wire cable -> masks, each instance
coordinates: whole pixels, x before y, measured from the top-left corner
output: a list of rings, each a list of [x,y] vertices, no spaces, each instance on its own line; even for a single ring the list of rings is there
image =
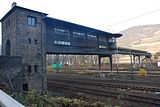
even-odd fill
[[[108,27],[115,26],[129,21],[137,19],[141,17],[149,15],[160,11],[160,9],[156,9],[158,10],[151,11],[141,15],[130,18],[116,23],[106,26]],[[92,30],[88,32],[85,33],[88,34],[98,31],[96,30]]]
[[[115,23],[107,26],[109,27],[118,25],[129,21],[137,19],[141,17],[149,15],[160,11],[160,9],[159,9],[149,12],[146,13],[141,15],[137,16],[124,20],[117,23]]]

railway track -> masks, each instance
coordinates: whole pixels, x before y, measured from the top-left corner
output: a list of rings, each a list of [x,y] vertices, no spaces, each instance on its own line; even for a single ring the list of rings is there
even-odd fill
[[[125,91],[120,91],[109,89],[107,89],[107,90],[101,87],[95,86],[91,86],[93,87],[86,85],[82,85],[70,83],[63,82],[53,81],[48,81],[48,89],[52,89],[56,87],[64,89],[71,90],[79,92],[86,93],[98,96],[113,97],[119,97],[117,96],[122,95],[127,96],[122,99],[127,100],[129,100],[134,101],[147,103],[160,105],[160,97],[154,94],[147,94],[135,92]]]
[[[160,83],[158,82],[143,81],[127,80],[118,80],[106,79],[94,78],[90,77],[80,76],[74,75],[76,76],[69,76],[58,75],[54,76],[52,78],[48,77],[48,81],[53,81],[69,83],[75,84],[79,84],[92,86],[96,86],[104,88],[121,89],[133,91],[142,91],[155,93],[156,92],[160,92]]]
[[[155,93],[156,92],[160,92],[160,87],[155,87],[147,85],[142,84],[138,84],[130,83],[128,84],[123,81],[123,82],[116,81],[118,82],[117,84],[115,80],[114,82],[112,81],[113,82],[109,81],[95,81],[89,80],[87,81],[83,80],[67,79],[53,79],[51,80],[47,80],[50,81],[61,82],[65,83],[78,84],[82,85],[95,86],[105,88],[110,88],[118,90],[118,89],[121,90],[123,89],[127,91],[127,90],[129,91],[133,90],[131,91],[142,91]]]
[[[112,82],[116,81],[117,83],[117,80],[122,83],[123,82],[124,84],[124,82],[128,84],[128,83],[141,84],[149,84],[157,86],[157,85],[160,86],[160,83],[156,81],[158,81],[159,81],[160,77],[160,76],[160,75],[158,75],[156,76],[159,77],[159,78],[156,79],[158,80],[154,81],[151,80],[153,79],[148,79],[148,80],[144,78],[140,80],[124,79],[126,80],[120,79],[122,78],[117,78],[113,76],[107,77],[102,79],[98,77],[99,78],[96,78],[92,76],[78,75],[77,74],[75,75],[71,74],[73,75],[69,74],[70,75],[62,74],[55,74],[53,75],[52,73],[51,77],[49,74],[47,77],[48,79],[61,78],[68,79],[72,79],[83,80],[81,79],[88,81],[86,80],[99,81],[108,81],[106,82],[111,81]],[[152,78],[154,78],[153,76]]]
[[[159,82],[145,81],[127,80],[119,80],[95,78],[91,77],[75,75],[70,76],[68,75],[56,75],[52,77],[48,77],[48,83],[49,89],[51,89],[55,87],[58,87],[64,89],[71,90],[79,92],[86,93],[99,96],[113,97],[117,97],[122,94],[123,95],[128,96],[123,99],[128,100],[143,102],[152,104],[156,104],[160,105],[160,96],[155,94],[160,92],[160,84]]]

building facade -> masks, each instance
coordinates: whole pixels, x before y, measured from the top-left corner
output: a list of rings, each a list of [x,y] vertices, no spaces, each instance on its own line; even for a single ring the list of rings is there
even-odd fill
[[[22,59],[21,57],[13,56],[0,56],[0,83],[2,83],[6,85],[1,89],[5,91],[6,90],[8,90],[16,92],[22,92],[22,80],[21,82],[23,74],[22,69]]]
[[[22,81],[21,79],[22,87],[24,91],[35,89],[41,93],[46,91],[46,87],[47,82],[46,75],[46,54],[65,54],[88,55],[99,55],[99,64],[101,57],[110,57],[110,67],[112,71],[112,55],[116,53],[116,38],[121,37],[121,34],[114,34],[107,32],[95,29],[80,25],[68,22],[53,18],[47,17],[47,14],[33,10],[17,6],[16,6],[15,2],[11,10],[1,19],[2,27],[2,55],[13,56],[17,56],[22,57],[23,70],[22,71]]]
[[[44,92],[45,89],[46,91],[46,82],[45,55],[46,55],[45,48],[45,35],[46,31],[45,24],[43,20],[46,16],[47,14],[31,10],[24,8],[16,6],[11,7],[13,8],[1,19],[2,25],[2,55],[14,56],[18,56],[22,57],[23,70],[23,76],[22,83],[23,90],[30,90],[35,89],[40,92]]]

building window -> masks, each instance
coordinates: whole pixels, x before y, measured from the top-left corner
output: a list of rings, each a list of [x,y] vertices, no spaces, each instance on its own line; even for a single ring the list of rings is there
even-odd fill
[[[99,45],[99,48],[107,48],[107,47],[103,45]]]
[[[116,38],[114,37],[110,38],[109,38],[108,42],[112,42],[115,43],[116,42]]]
[[[27,21],[28,25],[32,26],[36,26],[36,18],[31,16],[28,16]]]
[[[70,36],[70,31],[66,29],[54,28],[54,33],[56,34],[63,35]]]
[[[6,47],[6,55],[10,55],[11,51],[11,45],[9,40],[7,40],[6,45],[5,49]]]
[[[23,89],[23,91],[28,91],[28,84],[26,83],[22,85]]]
[[[35,65],[34,68],[35,72],[38,72],[37,67],[37,65]]]
[[[28,44],[31,44],[31,39],[28,39]]]
[[[37,42],[39,41],[35,39],[35,44],[39,43]]]
[[[8,19],[5,23],[6,28],[10,27],[10,19]]]
[[[87,38],[89,40],[97,40],[97,36],[93,35],[89,35],[88,33]]]
[[[54,41],[54,44],[61,45],[71,45],[71,43],[66,41]]]
[[[8,21],[8,27],[10,27],[10,18]]]
[[[28,73],[31,73],[31,65],[29,65],[28,68]]]
[[[85,34],[80,32],[72,32],[74,38],[78,38],[85,39]]]
[[[7,20],[5,24],[6,24],[6,28],[7,30],[8,24]]]
[[[108,41],[106,40],[108,39],[104,36],[99,36],[99,41],[104,42]]]

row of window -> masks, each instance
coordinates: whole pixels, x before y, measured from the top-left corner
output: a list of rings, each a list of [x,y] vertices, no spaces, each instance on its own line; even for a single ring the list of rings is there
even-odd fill
[[[30,65],[28,65],[28,73],[32,73],[32,66]],[[34,71],[37,72],[38,72],[38,66],[36,65],[34,65]]]
[[[54,29],[54,33],[56,34],[63,35],[70,36],[70,31],[65,29],[55,28]],[[78,38],[85,38],[85,34],[84,33],[76,32],[72,32],[73,36],[73,37]]]
[[[55,34],[64,35],[70,36],[70,31],[65,29],[55,28],[54,27],[54,32]],[[72,32],[74,38],[80,38],[85,39],[85,34],[80,32]],[[89,40],[97,40],[97,36],[93,35],[89,35],[88,33],[87,38]]]
[[[97,40],[97,36],[93,35],[87,35],[88,40]]]
[[[69,36],[70,34],[69,30],[64,29],[54,28],[54,33],[56,34]]]
[[[73,32],[73,36],[74,38],[85,39],[85,34],[76,32]]]
[[[103,45],[99,45],[99,48],[107,48],[107,47]]]
[[[56,34],[70,36],[70,31],[66,29],[54,28],[54,33]],[[36,17],[28,16],[27,19],[28,25],[32,26],[36,26]],[[72,32],[74,38],[78,38],[85,39],[85,34],[80,32]],[[97,40],[97,36],[88,34],[87,37],[88,40]],[[71,42],[58,41],[60,42],[56,42],[55,44],[69,45],[70,43]],[[113,37],[109,39],[108,42],[116,42],[116,39]],[[9,25],[10,27],[10,20],[6,21],[6,29]],[[99,38],[100,41],[106,41],[101,35]],[[29,42],[30,43],[31,43],[31,39],[27,41]],[[37,44],[37,40],[35,40],[35,44]]]
[[[54,41],[54,44],[61,45],[71,45],[71,43],[70,42],[62,41]],[[107,48],[107,46],[103,45],[99,45],[99,48]]]
[[[114,37],[110,38],[109,38],[108,42],[116,42],[116,38]]]
[[[32,42],[33,41],[29,38],[27,42],[29,43],[27,44],[31,44]],[[36,38],[34,41],[34,44],[38,44],[38,40]]]
[[[27,19],[27,24],[31,26],[36,26],[36,17],[28,16]],[[8,29],[6,28],[10,27],[10,19],[8,19],[5,23],[5,28]]]
[[[73,36],[73,37],[78,38],[86,39],[85,38],[85,34],[84,33],[76,32],[72,32]]]
[[[54,27],[54,32],[55,34],[64,35],[70,36],[70,31],[65,29],[55,28]],[[74,38],[78,38],[85,39],[85,34],[80,32],[74,32],[76,31],[72,32],[72,34]],[[90,40],[97,40],[97,36],[93,35],[87,34],[87,39]],[[101,36],[99,36],[99,40],[102,41],[106,41],[105,37]],[[113,37],[108,40],[110,42],[114,42],[117,40]]]
[[[66,41],[54,41],[54,44],[63,45],[71,45],[71,43]]]

